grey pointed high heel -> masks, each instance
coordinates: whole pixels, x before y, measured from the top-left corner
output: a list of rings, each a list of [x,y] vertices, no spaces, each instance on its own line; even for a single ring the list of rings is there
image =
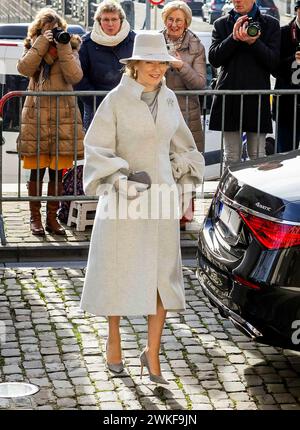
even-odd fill
[[[143,370],[144,366],[147,368],[149,375],[150,380],[155,383],[160,384],[168,385],[170,383],[161,375],[155,375],[151,373],[149,364],[148,359],[146,355],[146,350],[144,350],[140,355],[141,371],[140,378],[142,379],[143,374]]]
[[[108,363],[107,358],[107,346],[108,342],[106,342],[106,364],[108,369],[112,372],[118,374],[122,373],[124,370],[124,365],[122,360],[120,363]]]

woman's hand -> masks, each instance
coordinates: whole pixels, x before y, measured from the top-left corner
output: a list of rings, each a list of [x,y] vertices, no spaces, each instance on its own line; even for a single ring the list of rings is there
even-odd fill
[[[49,41],[49,43],[53,42],[54,39],[53,36],[52,30],[45,30],[43,33],[43,30],[41,34]]]
[[[176,51],[174,56],[181,62],[171,62],[172,69],[173,68],[174,68],[178,70],[181,70],[184,64],[184,63],[181,58],[180,53]]]

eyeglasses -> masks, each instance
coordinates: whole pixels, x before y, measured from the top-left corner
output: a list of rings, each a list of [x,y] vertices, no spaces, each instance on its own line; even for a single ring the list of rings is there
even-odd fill
[[[102,22],[106,24],[109,24],[111,22],[112,24],[116,24],[119,20],[120,22],[120,18],[111,18],[113,19],[106,18],[102,18],[100,19],[101,21]]]
[[[180,26],[184,25],[185,21],[182,19],[178,18],[174,20],[172,17],[168,17],[170,18],[167,18],[167,23],[172,25],[174,23],[179,26]]]

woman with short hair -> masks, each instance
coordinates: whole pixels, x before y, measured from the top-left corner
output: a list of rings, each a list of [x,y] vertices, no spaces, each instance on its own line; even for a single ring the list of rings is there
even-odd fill
[[[120,58],[131,56],[135,34],[131,29],[124,11],[120,4],[113,0],[105,0],[99,4],[94,16],[93,30],[83,37],[83,42],[79,53],[81,64],[83,71],[83,78],[80,83],[74,89],[81,91],[109,91],[119,84],[122,74],[122,64],[119,62]],[[95,111],[104,97],[97,97],[95,104],[93,97],[82,97],[82,101],[84,105],[84,126],[86,130],[91,122]]]
[[[177,63],[172,63],[166,74],[166,78],[167,86],[175,91],[178,90],[200,90],[206,88],[206,63],[205,50],[203,45],[199,39],[189,28],[192,21],[192,12],[188,5],[183,1],[174,0],[165,5],[162,11],[162,17],[165,27],[163,33],[171,55],[173,55],[180,61]],[[194,137],[197,147],[200,152],[204,152],[204,140],[201,122],[201,114],[199,96],[188,96],[188,105],[186,105],[186,96],[178,96],[179,104],[184,117]]]

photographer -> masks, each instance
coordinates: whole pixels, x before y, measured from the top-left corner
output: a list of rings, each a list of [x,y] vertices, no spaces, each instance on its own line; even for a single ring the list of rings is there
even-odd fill
[[[42,196],[42,184],[46,168],[49,170],[48,196],[62,195],[62,170],[72,167],[74,158],[75,137],[77,137],[77,159],[83,158],[83,132],[81,116],[73,96],[48,97],[44,96],[39,97],[27,96],[22,112],[21,132],[18,141],[18,146],[23,162],[23,168],[31,170],[29,183],[27,183],[29,196]],[[79,82],[83,75],[79,60],[78,51],[81,41],[79,36],[71,36],[66,32],[67,24],[55,11],[49,8],[42,8],[28,28],[28,35],[24,42],[25,50],[17,65],[19,73],[30,78],[28,90],[33,91],[73,91],[73,85]],[[56,219],[56,213],[59,205],[59,201],[47,201],[46,231],[64,236],[65,232]],[[41,236],[45,234],[41,219],[41,201],[30,201],[30,225],[32,234]],[[56,167],[58,181],[56,190]]]
[[[296,15],[292,21],[287,25],[281,28],[281,39],[280,64],[276,76],[276,89],[300,89],[300,1],[295,2],[295,9]],[[294,116],[295,118],[294,105],[295,101],[293,95],[279,96],[278,109],[278,124],[277,147],[277,152],[284,152],[292,150],[294,148],[298,148],[300,139],[300,97],[297,95],[295,142],[294,141]],[[277,101],[274,97],[273,110],[274,120],[276,120],[276,115]]]
[[[261,14],[254,0],[233,0],[234,7],[227,16],[222,17],[215,21],[212,36],[212,44],[209,50],[209,60],[213,67],[221,68],[215,89],[226,90],[255,90],[270,89],[270,75],[278,67],[280,46],[280,29],[278,20],[270,16]],[[240,130],[240,120],[241,96],[230,95],[225,97],[224,146],[224,156],[225,166],[241,161],[242,143],[240,131],[247,133],[248,154],[251,159],[264,155],[265,134],[272,132],[272,126],[269,96],[261,96],[260,121],[260,128],[258,122],[259,95],[243,96],[242,130]],[[216,96],[213,101],[210,122],[210,130],[222,130],[222,96]]]

